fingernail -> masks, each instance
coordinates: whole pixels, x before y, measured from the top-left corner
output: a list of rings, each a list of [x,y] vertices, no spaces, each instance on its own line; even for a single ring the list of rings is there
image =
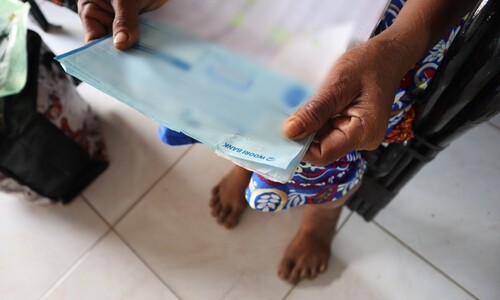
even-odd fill
[[[302,135],[305,131],[305,129],[302,122],[301,122],[295,117],[293,117],[287,121],[286,126],[286,134],[290,137],[292,138],[295,137]]]
[[[113,44],[118,44],[125,43],[128,39],[128,35],[126,33],[122,32],[118,32],[114,37],[113,42],[115,43]]]

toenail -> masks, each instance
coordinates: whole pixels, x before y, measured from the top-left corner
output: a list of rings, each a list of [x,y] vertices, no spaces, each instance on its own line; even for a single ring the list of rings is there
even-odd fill
[[[324,264],[323,263],[320,267],[320,272],[324,272],[326,269],[326,265]]]

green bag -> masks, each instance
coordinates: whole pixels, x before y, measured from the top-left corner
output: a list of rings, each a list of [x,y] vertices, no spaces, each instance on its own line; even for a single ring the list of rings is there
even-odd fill
[[[2,0],[0,7],[0,97],[16,94],[20,92],[26,83],[27,77],[26,29],[27,17],[30,8],[29,4],[13,0]]]

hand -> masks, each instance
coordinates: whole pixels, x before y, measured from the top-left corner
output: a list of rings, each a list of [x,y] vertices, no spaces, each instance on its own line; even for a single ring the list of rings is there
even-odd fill
[[[106,35],[112,32],[113,34],[115,47],[119,49],[127,49],[134,45],[138,39],[138,15],[142,13],[156,9],[165,3],[168,0],[78,0],[78,12],[84,28],[85,34],[84,38],[86,43]]]
[[[360,150],[372,150],[378,147],[383,140],[387,128],[392,106],[396,91],[402,77],[414,62],[409,62],[409,51],[401,45],[390,39],[381,40],[376,37],[362,45],[347,52],[337,60],[317,93],[308,103],[287,119],[283,129],[284,135],[292,139],[300,139],[316,132],[315,140],[311,145],[303,160],[319,166],[324,166],[355,149]]]

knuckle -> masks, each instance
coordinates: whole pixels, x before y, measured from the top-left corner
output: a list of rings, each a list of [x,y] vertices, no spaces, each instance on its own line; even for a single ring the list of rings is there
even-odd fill
[[[89,14],[89,9],[93,4],[91,0],[80,0],[82,1],[78,1],[78,14],[80,17],[81,18]]]
[[[338,157],[335,156],[335,146],[337,145],[334,145],[332,140],[328,139],[323,142],[321,154],[321,156],[317,158],[317,165],[321,167],[323,167],[335,161]]]
[[[113,27],[118,28],[128,27],[127,26],[128,22],[127,22],[126,18],[125,18],[121,16],[116,16],[114,20],[113,21]]]
[[[140,6],[139,1],[134,1],[114,0],[110,0],[110,2],[118,19],[128,16],[130,17],[132,12],[138,13],[139,11]]]
[[[352,69],[357,63],[357,59],[356,61],[352,56],[353,52],[354,52],[355,48],[353,49],[348,51],[338,59],[338,60],[335,64],[335,68],[342,72],[339,74],[346,74],[344,73]]]
[[[356,97],[356,89],[358,88],[356,78],[350,75],[350,71],[344,71],[345,67],[340,67],[333,72],[326,80],[323,84],[321,92],[317,97],[329,104],[329,110],[333,113],[340,113],[340,110],[344,108],[348,103]]]
[[[319,97],[315,100],[308,102],[303,108],[300,112],[301,117],[306,120],[307,123],[313,124],[317,127],[321,126],[325,122],[329,115],[330,109],[327,99]]]
[[[366,150],[373,150],[377,148],[382,142],[385,136],[387,127],[387,123],[378,121],[375,116],[371,116],[364,119],[362,119],[362,123],[363,131],[362,137],[359,141],[359,148]]]
[[[110,5],[108,1],[100,0],[79,0],[77,5],[78,9],[78,14],[82,19],[85,18],[95,18],[98,14],[103,12],[108,14],[112,14],[113,12],[111,8],[108,6]]]

